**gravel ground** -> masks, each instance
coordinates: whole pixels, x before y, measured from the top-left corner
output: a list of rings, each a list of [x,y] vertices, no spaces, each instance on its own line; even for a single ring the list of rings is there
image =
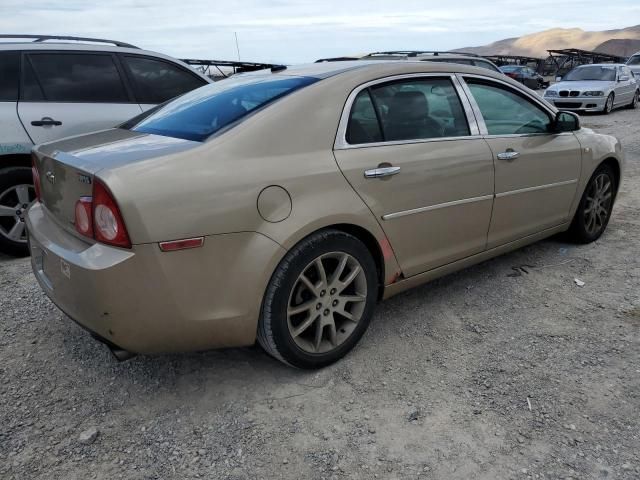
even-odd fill
[[[460,272],[381,303],[368,333],[352,354],[334,366],[312,373],[289,369],[254,348],[171,356],[141,357],[121,364],[60,312],[42,294],[31,273],[27,259],[0,258],[0,479],[174,479],[193,478],[230,479],[259,478],[311,479],[348,478],[502,479],[513,478],[636,479],[640,477],[640,258],[640,130],[640,110],[583,118],[583,124],[621,138],[628,155],[628,170],[609,228],[597,243],[577,247],[556,237]],[[586,283],[577,287],[576,277]]]

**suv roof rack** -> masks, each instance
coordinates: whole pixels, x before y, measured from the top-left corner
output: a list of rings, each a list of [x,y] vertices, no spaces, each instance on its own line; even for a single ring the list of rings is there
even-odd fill
[[[113,40],[84,37],[50,35],[19,34],[0,34],[0,39],[32,39],[33,43],[41,43],[50,40],[61,40],[83,42],[105,43],[112,44],[115,46],[122,47],[139,49],[139,47],[123,42]]]
[[[219,67],[232,67],[232,74],[254,71],[258,70],[278,68],[282,69],[280,65],[264,63],[237,61],[216,60],[196,59],[179,59],[183,62],[194,67],[200,67],[204,70],[204,74],[211,67],[215,67],[223,78],[224,77],[230,76],[223,72]]]
[[[458,55],[465,56],[480,57],[481,56],[473,53],[450,51],[440,51],[418,50],[400,50],[396,51],[390,51],[374,52],[364,56],[363,58],[376,56],[381,55],[401,55],[409,57],[416,57],[423,54],[432,54],[433,56],[444,55]]]

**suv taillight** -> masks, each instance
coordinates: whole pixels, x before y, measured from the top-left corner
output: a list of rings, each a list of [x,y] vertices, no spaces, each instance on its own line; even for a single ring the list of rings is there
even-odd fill
[[[82,197],[76,202],[75,211],[75,225],[78,232],[99,242],[125,248],[131,248],[131,243],[119,208],[108,188],[99,179],[94,179],[93,197]]]
[[[37,166],[35,157],[32,153],[32,173],[36,198],[39,203],[41,200],[41,188],[39,172]]]

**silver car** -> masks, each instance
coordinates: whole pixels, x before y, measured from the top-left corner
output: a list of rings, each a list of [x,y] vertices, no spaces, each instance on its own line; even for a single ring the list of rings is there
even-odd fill
[[[636,108],[640,94],[640,88],[632,71],[626,64],[592,64],[577,67],[570,71],[557,83],[548,88],[544,95],[545,99],[551,102],[559,109],[609,113],[615,108],[623,107]]]
[[[636,79],[640,79],[640,52],[637,52],[629,58],[626,65],[628,66],[635,75]]]

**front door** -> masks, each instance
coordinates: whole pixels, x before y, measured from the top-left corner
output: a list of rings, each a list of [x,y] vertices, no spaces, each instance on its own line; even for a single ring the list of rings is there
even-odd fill
[[[142,110],[125,86],[113,55],[108,53],[62,52],[30,52],[23,56],[22,88],[18,108],[18,115],[34,144],[56,140],[64,137],[117,126],[130,118],[140,114]]]
[[[465,78],[467,85],[483,121],[480,127],[486,133],[485,138],[493,153],[495,160],[495,198],[487,248],[492,248],[559,225],[569,220],[570,208],[575,197],[581,164],[581,146],[573,133],[551,133],[552,114],[535,100],[503,83],[483,79]]]
[[[411,276],[485,250],[493,200],[493,166],[491,150],[479,135],[475,123],[469,124],[461,101],[451,77],[422,75],[398,80],[379,81],[353,94],[354,99],[346,125],[336,144],[335,157],[343,174],[375,215],[389,239],[405,276]]]

